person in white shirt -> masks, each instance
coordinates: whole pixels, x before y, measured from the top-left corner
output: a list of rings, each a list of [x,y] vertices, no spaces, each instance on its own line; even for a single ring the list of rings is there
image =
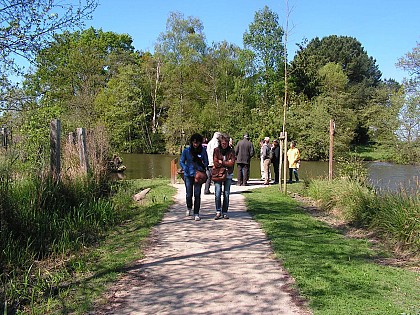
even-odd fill
[[[211,170],[213,166],[213,155],[214,149],[218,147],[219,145],[219,137],[220,139],[221,133],[217,131],[213,134],[213,138],[208,142],[207,147],[207,153],[209,161],[209,165],[208,165],[206,173],[207,173],[207,180],[205,184],[204,190],[204,194],[209,195],[207,194],[211,194],[210,190],[211,180]]]

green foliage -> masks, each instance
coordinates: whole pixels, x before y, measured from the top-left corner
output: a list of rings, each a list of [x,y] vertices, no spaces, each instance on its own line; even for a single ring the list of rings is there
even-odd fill
[[[351,155],[347,158],[342,158],[338,160],[337,167],[338,173],[338,177],[348,179],[351,181],[356,181],[362,184],[366,183],[368,175],[367,169],[363,163],[363,161],[356,156]]]
[[[417,272],[377,264],[376,259],[383,259],[383,253],[370,247],[370,243],[365,239],[356,239],[343,236],[341,232],[332,228],[317,220],[299,207],[295,200],[278,192],[277,186],[258,190],[254,190],[246,195],[247,206],[254,218],[258,221],[269,238],[276,256],[295,280],[295,284],[299,291],[309,302],[309,307],[316,314],[399,314],[419,309],[418,298],[420,291]]]
[[[420,202],[418,193],[401,190],[395,194],[385,194],[381,195],[375,200],[376,204],[375,206],[378,210],[371,223],[371,227],[386,238],[392,240],[397,248],[403,249],[412,248],[418,251],[420,250]]]
[[[254,21],[249,25],[249,29],[244,33],[243,37],[244,47],[252,52],[252,69],[249,73],[255,72],[257,85],[256,88],[259,95],[261,108],[266,109],[274,105],[276,97],[279,96],[283,86],[282,82],[284,79],[284,47],[282,41],[284,32],[278,21],[278,15],[266,6],[263,9],[256,12],[254,17]]]
[[[306,194],[317,201],[322,209],[330,212],[334,210],[337,215],[347,223],[373,230],[387,243],[398,248],[402,248],[414,253],[420,249],[419,221],[418,218],[420,214],[418,191],[408,192],[402,191],[398,193],[382,193],[375,192],[357,181],[344,178],[331,181],[321,180],[314,180],[309,183]]]
[[[186,17],[180,13],[170,13],[165,31],[159,36],[155,52],[134,52],[130,35],[90,29],[72,33],[55,34],[53,41],[38,53],[33,74],[29,73],[22,90],[16,89],[14,93],[27,96],[24,104],[19,104],[21,112],[5,118],[18,139],[27,139],[33,153],[38,145],[36,137],[45,138],[46,133],[38,133],[29,118],[34,117],[37,126],[52,118],[62,118],[64,131],[90,125],[105,126],[115,151],[159,153],[164,152],[178,153],[192,133],[199,132],[209,137],[217,130],[229,133],[236,140],[241,139],[244,132],[250,133],[256,142],[264,136],[278,137],[283,123],[284,48],[281,39],[284,34],[276,13],[266,7],[256,13],[244,36],[245,50],[225,42],[206,44],[203,24],[198,18]],[[418,136],[417,80],[406,81],[402,90],[398,83],[392,80],[382,82],[375,60],[366,53],[361,44],[355,38],[344,36],[330,36],[320,39],[316,38],[300,48],[291,64],[289,80],[291,86],[286,111],[286,130],[290,138],[298,141],[304,159],[312,160],[327,159],[329,145],[328,128],[330,118],[335,121],[334,153],[344,155],[354,145],[375,144],[396,150],[395,161],[414,162],[417,154],[410,154]],[[413,67],[414,53],[403,64]],[[13,124],[24,127],[18,134]],[[402,141],[396,149],[396,140]],[[36,159],[36,153],[30,157]]]
[[[47,44],[51,37],[56,33],[65,29],[74,29],[82,26],[85,19],[88,19],[99,3],[95,0],[84,0],[77,3],[64,3],[60,1],[49,0],[17,1],[6,0],[1,3],[0,18],[1,22],[0,29],[0,37],[2,41],[0,53],[0,67],[2,70],[0,81],[0,90],[1,96],[0,109],[15,109],[15,105],[25,100],[22,94],[16,92],[15,85],[10,81],[16,81],[16,77],[23,75],[22,70],[21,60],[14,57],[18,56],[32,62],[35,54],[43,47]],[[6,76],[9,72],[14,78],[11,80]]]
[[[7,248],[10,255],[16,258],[22,257],[28,260],[18,267],[19,261],[12,260],[8,270],[1,275],[0,299],[1,303],[0,310],[6,313],[6,307],[11,310],[34,314],[67,312],[78,313],[84,313],[90,309],[93,303],[105,289],[107,283],[114,281],[125,266],[143,255],[140,244],[146,239],[152,226],[159,222],[172,200],[173,188],[169,186],[167,180],[140,180],[136,181],[121,182],[113,188],[114,194],[109,198],[94,201],[90,204],[85,203],[80,205],[61,217],[57,217],[52,221],[52,225],[60,224],[62,238],[53,245],[57,250],[56,255],[35,263],[34,258],[23,253],[33,253],[29,240],[27,246],[20,246],[20,251],[11,252],[16,238],[10,237]],[[145,188],[152,188],[142,205],[133,203],[132,195]],[[86,234],[90,235],[95,242],[83,242],[80,237],[72,240],[72,235],[77,230],[83,229]],[[71,249],[68,248],[71,243],[75,243]]]
[[[26,88],[37,101],[38,106],[58,106],[69,124],[74,128],[93,123],[97,115],[93,105],[96,95],[105,85],[121,64],[127,64],[130,55],[133,51],[132,40],[127,34],[120,35],[91,28],[80,32],[71,33],[67,32],[54,36],[54,41],[50,43],[48,47],[40,51],[36,58],[35,71],[27,77],[25,84]]]

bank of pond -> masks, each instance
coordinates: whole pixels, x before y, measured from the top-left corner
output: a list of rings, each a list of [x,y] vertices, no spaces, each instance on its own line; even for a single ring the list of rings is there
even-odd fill
[[[412,165],[401,165],[384,162],[364,162],[367,170],[369,183],[374,187],[384,191],[396,191],[403,187],[406,191],[419,190],[420,170],[420,166]],[[169,155],[143,154],[123,154],[122,157],[124,164],[127,168],[123,174],[119,174],[120,178],[131,179],[136,179],[157,178],[161,177],[170,178],[170,168],[171,160],[176,159],[179,161],[179,156]],[[318,161],[302,161],[301,166],[299,170],[300,178],[307,181],[313,179],[326,178],[328,175],[328,162]],[[260,178],[260,160],[256,158],[251,159],[250,178]],[[336,164],[334,164],[334,172],[336,172]]]

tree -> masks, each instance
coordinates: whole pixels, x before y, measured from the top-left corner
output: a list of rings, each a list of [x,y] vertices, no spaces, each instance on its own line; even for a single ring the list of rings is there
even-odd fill
[[[224,41],[220,43],[214,43],[208,49],[203,61],[204,81],[206,92],[206,102],[201,114],[200,118],[208,137],[211,137],[215,130],[222,130],[232,135],[236,132],[238,132],[237,127],[244,124],[248,115],[249,117],[249,110],[244,103],[244,99],[236,93],[241,91],[236,88],[237,84],[245,84],[244,74],[239,63],[240,48]]]
[[[95,101],[100,122],[103,123],[110,136],[110,143],[112,148],[118,151],[129,152],[153,152],[153,144],[150,138],[150,124],[151,108],[148,106],[146,98],[149,96],[143,88],[144,84],[144,78],[141,69],[138,65],[130,64],[120,68],[117,74],[112,77],[105,88],[100,92]]]
[[[202,62],[206,49],[205,38],[203,31],[203,25],[199,19],[191,17],[186,18],[180,13],[171,13],[167,21],[166,32],[160,35],[155,50],[157,56],[163,60],[162,68],[164,97],[163,104],[167,109],[167,118],[163,130],[167,139],[168,151],[173,152],[185,144],[189,134],[193,132],[202,132],[202,130],[197,130],[197,119],[204,104],[205,99],[205,91],[203,79]]]
[[[299,44],[299,50],[295,56],[291,64],[291,69],[293,84],[297,93],[305,93],[310,99],[320,94],[320,90],[319,69],[328,63],[332,62],[341,66],[349,81],[348,88],[356,87],[359,88],[371,86],[375,87],[380,83],[381,74],[375,60],[371,57],[369,57],[359,41],[352,37],[331,35],[320,40],[317,36],[305,46]]]
[[[258,78],[257,80],[261,95],[262,102],[266,108],[275,104],[275,98],[279,95],[283,85],[283,75],[284,47],[282,43],[282,39],[284,32],[282,28],[278,23],[278,15],[266,6],[261,10],[256,12],[254,18],[254,22],[249,25],[249,30],[243,35],[244,48],[250,50],[254,55],[254,60],[253,67]]]
[[[331,35],[322,39],[316,38],[309,42],[306,47],[301,46],[299,50],[291,64],[292,84],[296,93],[304,93],[310,100],[323,94],[325,91],[323,86],[326,82],[320,76],[320,69],[329,63],[333,63],[339,65],[349,81],[345,88],[345,92],[349,95],[346,100],[346,107],[352,110],[356,117],[357,125],[355,126],[353,144],[367,144],[369,140],[367,123],[363,118],[365,117],[364,112],[375,94],[375,90],[381,81],[381,74],[375,60],[367,54],[359,41],[352,37]]]
[[[403,85],[403,97],[401,109],[398,116],[400,124],[397,134],[402,142],[401,145],[402,149],[398,150],[401,154],[403,162],[414,163],[419,160],[420,156],[419,133],[420,135],[420,45],[417,41],[417,46],[398,61],[397,66],[409,72],[410,77],[404,80]]]
[[[53,36],[55,40],[39,52],[35,60],[35,71],[26,78],[25,86],[37,100],[33,103],[35,107],[59,105],[66,116],[66,122],[69,124],[86,126],[93,123],[98,119],[94,104],[97,94],[104,88],[111,77],[122,66],[133,62],[131,55],[134,50],[131,37],[125,34],[118,34],[90,28],[84,31],[71,33],[67,32]]]
[[[52,38],[55,33],[67,29],[71,29],[83,26],[83,20],[88,19],[97,6],[97,0],[87,0],[79,1],[75,4],[52,0],[24,0],[20,1],[10,0],[2,0],[0,6],[0,53],[1,85],[0,108],[4,110],[9,108],[9,104],[15,100],[10,100],[9,88],[12,85],[5,74],[10,73],[14,75],[18,75],[22,73],[16,58],[22,58],[32,62],[34,57]]]
[[[411,77],[416,80],[420,80],[420,42],[417,42],[417,46],[410,52],[405,55],[405,57],[400,58],[396,66],[406,71],[408,71],[410,77]]]

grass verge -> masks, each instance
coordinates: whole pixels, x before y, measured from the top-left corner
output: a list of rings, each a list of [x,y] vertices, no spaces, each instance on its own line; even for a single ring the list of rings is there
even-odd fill
[[[90,310],[109,285],[116,280],[121,273],[125,271],[130,263],[143,257],[143,247],[152,227],[161,221],[164,214],[172,202],[176,189],[169,185],[169,180],[163,179],[153,179],[151,180],[137,180],[129,181],[125,188],[117,194],[113,202],[120,205],[125,204],[130,200],[132,195],[146,188],[151,188],[145,199],[141,204],[133,202],[131,207],[127,211],[126,220],[120,225],[108,231],[102,238],[95,247],[85,249],[79,253],[75,253],[64,263],[60,262],[61,267],[57,269],[52,267],[52,262],[44,262],[43,272],[49,272],[49,279],[55,279],[59,280],[56,285],[46,285],[41,299],[32,305],[30,309],[26,309],[24,313],[37,314],[83,314]]]
[[[375,261],[385,254],[373,249],[368,240],[347,238],[338,231],[317,220],[302,209],[295,200],[278,192],[277,186],[255,190],[245,195],[248,209],[255,219],[259,222],[271,241],[275,254],[296,281],[296,285],[301,294],[309,301],[309,307],[317,314],[382,314],[418,314],[420,310],[419,298],[420,294],[419,274],[415,272],[388,266],[378,265]]]

